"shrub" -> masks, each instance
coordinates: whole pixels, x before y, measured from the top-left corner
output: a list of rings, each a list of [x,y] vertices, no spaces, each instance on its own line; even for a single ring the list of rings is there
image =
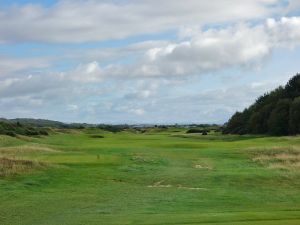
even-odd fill
[[[198,133],[203,135],[207,135],[209,131],[205,129],[199,129],[191,128],[193,129],[189,129],[186,133]]]
[[[39,133],[40,135],[44,135],[45,136],[49,135],[47,131],[45,130],[40,130]]]
[[[204,130],[196,129],[193,128],[188,130],[187,129],[186,133],[202,133],[203,131]]]
[[[208,132],[204,130],[202,133],[202,135],[208,135]]]
[[[17,136],[16,135],[13,131],[6,131],[5,134],[6,135],[13,137]]]

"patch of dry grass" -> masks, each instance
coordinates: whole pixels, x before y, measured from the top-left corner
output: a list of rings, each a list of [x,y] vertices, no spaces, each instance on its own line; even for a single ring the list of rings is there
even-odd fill
[[[251,148],[250,151],[253,157],[252,156],[253,161],[258,162],[263,165],[268,167],[269,168],[273,169],[294,170],[300,170],[300,148],[297,146],[282,147],[278,146],[273,146],[275,147],[261,148]]]
[[[17,135],[16,138],[23,141],[30,142],[35,139],[34,138],[34,137],[19,135]]]
[[[136,154],[134,155],[130,158],[134,163],[139,164],[157,164],[155,165],[163,164],[165,163],[165,159],[161,158],[148,156],[143,154]]]
[[[42,169],[46,167],[46,164],[39,162],[28,160],[10,159],[5,157],[1,157],[3,158],[0,158],[0,177],[6,177],[20,174],[32,171],[36,169]]]
[[[56,150],[48,147],[36,145],[20,145],[22,146],[4,147],[0,147],[0,154],[11,154],[24,153],[41,152],[61,152],[58,150]]]
[[[53,128],[50,130],[54,133],[56,133],[60,134],[58,133],[65,134],[81,134],[81,131],[76,129],[69,129],[57,128]]]

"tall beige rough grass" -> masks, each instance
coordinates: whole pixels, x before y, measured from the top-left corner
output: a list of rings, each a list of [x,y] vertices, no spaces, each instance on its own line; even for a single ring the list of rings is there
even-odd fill
[[[46,165],[42,163],[29,160],[24,160],[10,159],[5,157],[1,157],[3,158],[0,158],[0,177],[6,177],[19,174],[24,173],[31,171],[35,169],[40,169],[45,167]]]
[[[249,149],[251,153],[253,156],[253,160],[269,168],[274,169],[295,170],[300,170],[300,148],[297,146],[282,147],[278,146],[273,146],[275,147],[261,148],[253,148]]]

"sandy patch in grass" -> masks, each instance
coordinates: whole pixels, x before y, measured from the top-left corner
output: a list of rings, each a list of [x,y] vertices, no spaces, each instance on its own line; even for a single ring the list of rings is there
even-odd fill
[[[40,162],[28,160],[23,160],[11,159],[3,157],[1,158],[0,159],[0,177],[6,177],[10,176],[24,173],[32,171],[36,169],[41,169],[46,168],[46,164]]]
[[[213,168],[213,163],[210,158],[199,158],[192,161],[192,166],[194,169],[205,170],[212,170]]]
[[[179,189],[193,190],[208,190],[206,188],[192,187],[178,186]]]
[[[147,186],[147,187],[152,188],[172,188],[172,187],[180,189],[193,190],[206,190],[206,188],[195,187],[191,187],[183,186],[179,184],[179,185],[163,184],[164,182],[164,180],[160,181],[159,181],[155,183],[152,185]]]
[[[269,168],[274,169],[295,170],[300,170],[300,148],[297,146],[292,146],[286,147],[274,146],[276,147],[264,148],[259,148],[255,149],[253,148],[250,150],[253,156],[253,158],[252,156],[253,161],[258,162],[263,165]]]
[[[196,169],[201,169],[212,170],[212,167],[205,165],[197,164],[192,167]]]
[[[173,186],[169,184],[165,185],[161,183],[165,182],[162,180],[163,181],[159,181],[153,184],[154,185],[150,185],[147,187],[154,188],[169,188]]]

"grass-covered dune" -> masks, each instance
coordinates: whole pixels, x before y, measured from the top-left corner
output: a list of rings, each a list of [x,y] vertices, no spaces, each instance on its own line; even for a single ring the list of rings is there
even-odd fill
[[[19,135],[27,136],[31,136],[48,135],[48,129],[44,127],[45,128],[39,128],[34,126],[24,125],[18,122],[14,123],[9,121],[10,122],[2,121],[0,119],[0,135],[4,135],[13,136],[13,137]]]
[[[158,132],[154,129],[148,132],[139,133],[127,131],[116,133],[107,132],[96,129],[87,129],[63,132],[41,137],[18,137],[0,136],[0,225],[111,225],[123,224],[140,225],[193,224],[260,225],[300,225],[300,137],[225,136],[211,133],[205,137],[200,134],[187,134],[185,129],[166,129]]]

